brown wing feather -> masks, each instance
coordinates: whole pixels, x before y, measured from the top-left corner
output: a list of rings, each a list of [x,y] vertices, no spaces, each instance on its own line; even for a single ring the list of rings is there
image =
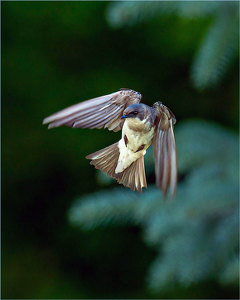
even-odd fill
[[[164,196],[166,196],[169,186],[170,186],[172,196],[175,196],[176,192],[177,180],[177,153],[175,139],[173,129],[173,125],[175,124],[176,120],[173,114],[167,107],[163,105],[159,102],[158,102],[153,105],[153,107],[156,113],[155,133],[153,141],[154,154],[155,162],[156,184],[163,192]]]
[[[60,111],[44,119],[43,124],[49,124],[48,128],[52,128],[62,126],[67,126],[77,128],[107,128],[110,130],[117,131],[121,130],[124,120],[121,119],[124,109],[128,106],[134,103],[139,103],[141,100],[141,94],[135,91],[128,89],[123,89],[119,91],[114,93],[84,101]]]

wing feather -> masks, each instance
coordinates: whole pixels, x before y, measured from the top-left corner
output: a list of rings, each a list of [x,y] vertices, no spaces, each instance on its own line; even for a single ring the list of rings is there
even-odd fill
[[[177,177],[177,159],[176,144],[173,129],[173,125],[171,124],[168,135],[168,144],[170,156],[170,162],[171,162],[170,166],[171,170],[170,175],[170,186],[172,193],[173,197],[174,196],[176,195]]]
[[[65,126],[77,128],[106,128],[106,127],[110,130],[119,131],[122,127],[124,120],[120,119],[126,107],[132,104],[141,102],[141,94],[133,90],[127,89],[122,89],[120,91],[103,96],[84,101],[62,110],[48,117],[43,120],[43,124],[49,124],[48,128],[52,128],[56,127]]]
[[[79,115],[79,117],[83,117],[79,120],[74,122],[74,127],[81,127],[81,125],[89,123],[90,124],[95,122],[99,123],[105,120],[107,120],[111,117],[114,117],[115,114],[121,110],[121,107],[116,107],[118,108],[112,107],[110,108],[112,109],[106,109],[99,111],[92,111],[91,113],[84,115],[86,114]],[[101,119],[100,119],[103,115],[104,112],[104,117]]]
[[[104,117],[102,117],[102,113],[94,114],[91,117],[87,118],[82,119],[84,120],[76,121],[73,125],[74,128],[80,127],[85,128],[102,128],[110,122],[114,121],[114,120],[119,118],[120,111],[123,109],[119,108],[116,108],[118,109],[112,109],[112,111],[110,113],[106,112]]]
[[[156,185],[163,191],[164,196],[166,196],[170,186],[172,196],[175,196],[176,192],[177,180],[177,153],[175,139],[173,129],[176,120],[172,112],[165,106],[159,102],[158,102],[153,105],[153,107],[156,113],[155,132],[153,142],[154,153],[155,163]]]

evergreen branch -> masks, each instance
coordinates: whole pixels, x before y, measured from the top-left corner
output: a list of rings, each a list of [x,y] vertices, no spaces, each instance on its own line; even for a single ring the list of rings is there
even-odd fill
[[[131,218],[134,210],[136,201],[138,201],[137,196],[134,192],[126,190],[123,188],[117,188],[119,189],[112,190],[110,194],[108,191],[103,191],[88,195],[77,200],[71,208],[69,212],[69,218],[70,222],[81,227],[86,230],[92,229],[98,226],[104,225],[108,225],[111,223],[117,224],[124,223]]]
[[[217,84],[223,76],[236,57],[237,56],[238,42],[238,16],[237,12],[231,12],[225,11],[218,15],[218,16],[206,35],[197,53],[193,62],[191,73],[192,79],[195,86],[200,89],[203,89]]]
[[[213,123],[202,121],[185,121],[178,125],[176,129],[176,142],[178,146],[178,156],[179,160],[178,163],[180,172],[185,172],[190,169],[201,165],[205,163],[217,162],[222,161],[226,161],[227,166],[234,164],[235,168],[236,168],[238,161],[238,143],[236,135],[228,131]],[[237,158],[234,162],[233,158]]]
[[[238,177],[237,172],[238,150],[238,140],[236,135],[214,124],[196,121],[189,121],[178,125],[177,133],[179,154],[179,161],[182,170],[188,171],[185,181],[179,184],[177,198],[164,201],[161,192],[156,188],[151,186],[140,195],[123,188],[100,192],[79,199],[72,207],[69,213],[70,222],[84,229],[91,229],[97,226],[105,226],[111,224],[120,225],[130,223],[143,227],[144,239],[148,245],[157,249],[159,254],[149,269],[148,282],[152,292],[161,289],[165,289],[172,283],[178,282],[185,285],[203,280],[215,278],[226,283],[236,282],[237,275],[235,258],[238,248],[238,227],[239,223],[238,212]],[[229,257],[233,257],[233,261],[229,261]]]
[[[207,17],[211,16],[213,19],[213,23],[204,38],[195,56],[191,69],[191,76],[194,86],[199,89],[204,89],[216,85],[223,77],[237,56],[238,50],[238,14],[239,6],[237,1],[211,1],[204,2],[196,1],[192,2],[186,1],[154,2],[140,1],[121,1],[111,3],[108,8],[107,13],[107,18],[110,24],[114,27],[118,27],[134,25],[151,19],[156,16],[170,15],[174,14],[184,18],[192,18]]]
[[[220,9],[224,7],[223,3],[215,1],[207,2],[196,2],[172,1],[168,2],[164,1],[155,1],[151,2],[143,1],[121,1],[119,2],[112,2],[109,6],[107,12],[107,19],[110,24],[114,27],[120,27],[128,25],[134,25],[145,21],[153,18],[158,15],[166,16],[174,14],[184,18],[196,18],[210,16],[214,15]]]
[[[113,2],[108,6],[107,15],[107,19],[109,23],[110,23],[112,27],[118,27],[135,25],[136,24],[152,18],[158,14],[166,12],[170,13],[174,12],[176,8],[174,4],[177,2],[168,3],[155,1],[150,3],[146,1],[121,1],[119,2]]]

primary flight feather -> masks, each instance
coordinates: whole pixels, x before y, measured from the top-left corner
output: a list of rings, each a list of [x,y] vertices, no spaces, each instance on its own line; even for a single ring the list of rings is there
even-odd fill
[[[176,147],[173,129],[176,119],[172,112],[160,102],[154,103],[152,107],[140,102],[142,97],[140,93],[130,89],[122,89],[117,92],[103,96],[84,101],[60,111],[44,119],[43,124],[49,124],[48,128],[52,128],[62,126],[67,126],[75,128],[107,128],[116,132],[122,129],[122,136],[119,142],[105,148],[87,156],[86,158],[91,160],[91,164],[116,179],[118,183],[137,191],[141,192],[143,187],[147,188],[144,163],[144,156],[148,147],[153,144],[155,164],[156,184],[163,192],[165,197],[170,186],[172,196],[176,195],[177,175],[177,158]]]

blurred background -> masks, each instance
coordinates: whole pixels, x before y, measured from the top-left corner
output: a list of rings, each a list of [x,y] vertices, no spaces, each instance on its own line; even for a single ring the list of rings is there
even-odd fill
[[[238,196],[238,125],[239,120],[238,97],[238,2],[212,2],[2,2],[2,239],[2,298],[211,298],[238,298],[238,226],[239,219]],[[140,195],[121,187],[90,166],[85,156],[117,141],[121,134],[106,131],[63,128],[48,130],[42,123],[43,118],[74,103],[113,92],[126,87],[142,92],[144,103],[151,105],[156,101],[161,101],[173,111],[177,120],[175,128],[179,163],[179,180],[177,198],[164,201],[161,192],[154,187],[154,163],[150,149],[146,157],[148,189]]]

